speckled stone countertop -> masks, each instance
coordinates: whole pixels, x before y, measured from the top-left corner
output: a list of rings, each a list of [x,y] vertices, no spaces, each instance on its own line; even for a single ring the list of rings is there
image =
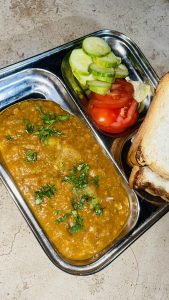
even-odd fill
[[[164,300],[169,299],[169,215],[167,214],[160,220],[110,265],[102,271],[94,275],[86,277],[78,277],[69,275],[61,271],[52,264],[42,250],[5,188],[0,181],[0,300],[51,300],[55,299],[64,300],[74,299],[83,300],[89,299],[96,300],[124,300],[155,300],[159,299]],[[69,0],[0,0],[0,68],[57,46],[94,31],[106,28],[122,32],[134,40],[141,49],[159,76],[163,74],[169,70],[169,0],[163,0],[135,0],[126,1],[122,0],[107,0],[103,1],[97,0]]]

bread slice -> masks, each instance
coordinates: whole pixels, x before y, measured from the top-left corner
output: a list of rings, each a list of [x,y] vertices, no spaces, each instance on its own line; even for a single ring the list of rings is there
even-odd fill
[[[135,137],[132,145],[129,151],[128,156],[128,161],[131,166],[137,165],[144,166],[148,166],[152,170],[158,174],[164,177],[169,179],[169,72],[160,80],[156,92],[145,119],[142,124]]]
[[[157,174],[147,167],[142,167],[134,166],[131,173],[129,181],[130,186],[135,189],[139,189],[144,190],[151,194],[155,196],[159,196],[164,199],[164,200],[169,201],[169,180],[166,179]]]

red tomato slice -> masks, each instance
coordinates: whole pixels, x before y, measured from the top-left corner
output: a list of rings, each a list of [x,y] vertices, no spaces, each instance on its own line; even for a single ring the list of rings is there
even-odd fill
[[[131,104],[128,110],[126,118],[123,119],[122,124],[123,124],[128,127],[129,125],[130,127],[132,123],[133,125],[133,118],[135,114],[137,111],[137,101],[135,100],[134,99],[131,103]]]
[[[134,99],[128,104],[129,105],[122,108],[112,109],[103,108],[94,106],[93,104],[90,104],[88,108],[90,114],[92,118],[101,130],[111,133],[119,133],[125,131],[126,129],[127,128],[131,126],[137,121],[138,117],[137,103]]]
[[[124,79],[116,79],[115,83],[113,83],[111,88],[111,92],[113,91],[117,91],[129,94],[132,97],[134,94],[134,90],[133,85],[129,82],[128,82]]]
[[[119,133],[125,131],[129,127],[136,123],[138,117],[137,102],[133,99],[134,93],[134,89],[131,83],[128,82],[124,79],[117,79],[112,85],[111,91],[105,95],[100,95],[95,93],[91,93],[90,98],[88,109],[89,113],[96,124],[100,129],[106,132],[113,133]]]
[[[96,94],[92,96],[90,101],[92,101],[93,105],[100,107],[111,108],[119,108],[123,107],[128,104],[131,99],[131,96],[124,93],[109,93],[109,94],[102,96],[104,95],[98,95]]]
[[[133,97],[134,91],[132,84],[128,82],[123,79],[118,79],[112,85],[111,91],[108,94],[104,95],[100,95],[96,93],[91,93],[90,98],[90,100],[94,106],[105,108],[120,108],[126,106],[130,102]]]
[[[101,108],[91,105],[90,104],[89,111],[89,112],[93,120],[99,125],[106,126],[110,126],[112,122],[114,122],[116,118],[116,116],[114,112],[106,108]]]

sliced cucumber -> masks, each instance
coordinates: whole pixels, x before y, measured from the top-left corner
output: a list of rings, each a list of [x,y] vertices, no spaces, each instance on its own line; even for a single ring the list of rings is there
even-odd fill
[[[110,77],[113,77],[115,73],[114,68],[107,68],[99,66],[96,64],[93,63],[89,65],[89,71],[94,75],[98,75]]]
[[[77,83],[74,76],[73,75],[72,70],[70,66],[69,61],[70,53],[68,52],[63,59],[61,65],[61,69],[62,75],[65,81],[71,89],[72,90],[77,94],[80,99],[83,99],[84,97],[84,93],[82,89]]]
[[[103,95],[107,93],[110,89],[111,87],[111,83],[100,81],[95,80],[93,81],[87,81],[87,84],[90,90],[91,91],[92,91],[99,94]]]
[[[89,55],[93,57],[97,56],[99,57],[107,55],[111,50],[110,46],[104,41],[104,39],[97,37],[89,37],[85,39],[84,38],[82,45],[83,50]]]
[[[95,79],[103,81],[110,83],[112,83],[114,80],[114,74],[115,72],[113,68],[107,68],[99,66],[96,64],[92,63],[89,67],[89,70],[94,77]]]
[[[94,79],[106,82],[111,83],[113,83],[115,81],[115,77],[114,76],[110,77],[105,75],[104,76],[100,75],[93,75]]]
[[[92,63],[92,61],[91,57],[86,54],[83,50],[84,49],[74,49],[71,53],[69,60],[70,65],[73,71],[77,72],[83,75],[89,75],[88,69],[90,64]]]
[[[86,81],[94,80],[95,79],[92,74],[86,75],[82,75],[77,72],[73,71],[73,75],[74,75],[81,85],[82,87],[86,87]]]
[[[129,73],[127,68],[124,64],[120,64],[115,70],[115,77],[118,78],[123,78],[127,77]]]
[[[116,56],[115,55],[113,52],[111,52],[107,55],[102,57],[93,57],[93,61],[100,66],[105,67],[112,68],[110,67],[115,67],[121,63],[121,58]]]

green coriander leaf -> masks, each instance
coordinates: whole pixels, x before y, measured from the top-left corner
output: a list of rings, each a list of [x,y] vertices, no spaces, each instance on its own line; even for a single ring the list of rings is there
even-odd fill
[[[89,202],[91,207],[94,208],[98,203],[98,199],[95,197],[94,197],[89,201],[91,202]]]
[[[67,114],[65,115],[56,115],[55,118],[56,121],[64,121],[68,120],[70,116]]]
[[[39,137],[40,141],[46,141],[50,138],[48,137],[54,136],[58,136],[62,135],[62,132],[59,131],[53,128],[45,127],[40,127],[38,131],[35,134]]]
[[[77,215],[74,221],[73,226],[72,224],[69,228],[69,232],[73,234],[74,233],[76,233],[80,231],[83,227],[83,220],[81,216],[79,215]]]
[[[25,153],[27,161],[30,161],[28,162],[33,161],[37,161],[37,152],[34,151],[30,149],[28,149],[28,151],[27,149]]]
[[[95,214],[100,216],[103,215],[103,209],[100,204],[97,198],[95,197],[93,197],[89,202],[91,207],[92,207]]]
[[[103,215],[103,209],[99,203],[97,203],[94,207],[93,209],[95,214],[99,216]]]
[[[72,217],[73,216],[76,218],[78,214],[77,211],[78,210],[74,210],[70,213],[72,213]]]
[[[52,198],[50,197],[54,196],[55,192],[57,191],[55,186],[53,185],[48,184],[46,185],[41,187],[40,190],[36,191],[35,192],[35,203],[37,204],[41,204],[43,202],[44,198]]]
[[[65,181],[74,185],[74,188],[78,189],[82,189],[86,187],[88,185],[89,169],[89,165],[86,163],[80,163],[72,168],[70,172],[70,175],[64,177],[64,181]]]
[[[66,214],[58,218],[55,222],[57,224],[59,224],[67,220],[68,218],[71,214],[72,213],[66,213]]]
[[[26,126],[26,132],[30,134],[34,132],[34,129],[35,127],[33,123],[31,123],[29,119],[25,119],[24,122]]]
[[[99,187],[99,175],[98,177],[97,175],[93,177],[93,184],[97,187]]]
[[[75,183],[76,179],[76,176],[74,175],[70,176],[66,176],[64,177],[64,181],[68,182],[69,183]]]
[[[77,210],[78,208],[78,202],[73,199],[72,202],[72,206],[74,210]]]
[[[40,113],[41,114],[41,118],[44,124],[52,125],[53,124],[57,122],[58,121],[64,121],[69,119],[69,115],[68,114],[64,115],[57,115],[53,114],[50,112],[44,112],[42,108],[43,107],[37,107],[37,109]]]
[[[88,200],[91,199],[91,196],[87,194],[86,194],[82,195],[82,197],[80,199],[79,203],[78,204],[78,208],[81,209],[84,207],[85,202],[86,202],[90,201]]]
[[[89,173],[89,165],[86,163],[81,163],[77,165],[77,170],[86,175],[90,174]]]
[[[55,123],[56,122],[55,119],[52,118],[52,113],[48,112],[45,113],[42,109],[43,108],[39,108],[39,110],[41,114],[41,118],[44,124],[48,124],[51,125]]]

